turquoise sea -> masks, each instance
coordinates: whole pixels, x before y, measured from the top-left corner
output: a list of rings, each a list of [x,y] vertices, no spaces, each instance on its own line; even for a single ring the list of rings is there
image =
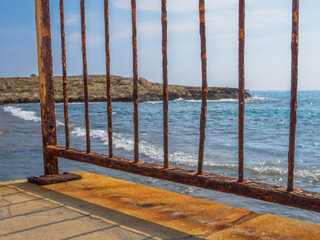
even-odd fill
[[[245,178],[255,181],[286,186],[287,174],[287,159],[289,134],[290,92],[251,92],[252,98],[246,100],[245,125]],[[0,105],[0,181],[9,181],[43,174],[42,147],[39,104]],[[208,107],[205,152],[204,171],[237,178],[238,100],[222,100],[208,102]],[[320,193],[320,91],[299,91],[296,149],[295,187]],[[66,171],[85,170],[151,186],[207,199],[248,209],[258,212],[267,212],[320,224],[320,214],[312,212],[208,190],[173,183],[102,168],[97,166],[60,159],[60,171]],[[171,165],[196,170],[199,139],[199,129],[201,101],[178,99],[169,103],[169,161]],[[146,161],[161,164],[163,158],[162,145],[162,102],[148,102],[139,104],[140,132],[140,159]],[[116,156],[133,159],[133,103],[113,103],[114,151]],[[106,103],[90,103],[90,115],[92,151],[108,155]],[[71,139],[71,147],[85,151],[84,103],[71,103],[69,107]],[[63,104],[56,104],[58,137],[59,145],[64,146]]]

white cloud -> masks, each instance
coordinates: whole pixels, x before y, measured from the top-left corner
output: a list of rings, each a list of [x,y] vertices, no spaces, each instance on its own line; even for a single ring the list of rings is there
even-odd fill
[[[193,12],[198,10],[198,1],[192,0],[171,0],[167,2],[167,6],[168,12],[183,13]],[[238,0],[216,0],[214,1],[210,0],[205,2],[207,11],[208,10],[233,8],[238,6]],[[161,4],[160,0],[137,0],[137,10],[142,11],[161,11]],[[125,10],[131,10],[131,0],[118,0],[113,3],[115,7]]]
[[[81,34],[78,32],[76,33],[74,33],[70,35],[66,36],[66,40],[68,41],[75,42],[80,42],[81,38]]]
[[[69,14],[71,15],[67,15],[65,19],[65,24],[68,25],[73,24],[77,23],[75,24],[80,24],[80,15],[78,14]]]
[[[291,12],[287,11],[283,9],[262,9],[258,10],[255,10],[247,11],[246,17],[247,27],[251,29],[274,29],[284,27],[291,23]]]
[[[81,23],[81,18],[80,14],[67,14],[65,17],[65,24],[68,25],[80,25]],[[104,15],[93,12],[90,12],[86,13],[86,22],[90,21],[88,20],[99,19],[103,19],[103,16]],[[59,21],[60,23],[60,18]]]
[[[102,36],[91,36],[93,35],[87,37],[87,43],[90,45],[95,45],[104,44],[105,40],[106,39]]]
[[[208,0],[210,1],[206,1],[206,8],[207,10],[222,9],[237,8],[239,3],[239,1],[237,0],[220,0],[212,1]],[[247,2],[248,4],[248,1]]]
[[[122,30],[119,30],[111,34],[110,33],[111,40],[117,40],[127,38],[131,36],[131,28],[129,26],[125,26]]]
[[[104,37],[100,36],[88,35],[87,38],[87,45],[97,45],[103,43],[104,43],[105,40]],[[73,45],[80,44],[81,44],[81,33],[79,32],[72,34],[66,37],[67,42]]]
[[[137,25],[138,36],[141,37],[161,37],[162,31],[162,29],[161,22],[150,21],[148,22],[138,22]],[[198,23],[193,21],[193,22],[189,20],[186,25],[186,22],[176,22],[169,24],[168,25],[168,32],[169,34],[174,33],[197,31],[198,27]],[[125,25],[120,28],[122,29],[111,34],[111,38],[114,40],[126,38],[131,37],[132,32],[131,27],[131,25]]]
[[[139,22],[137,28],[138,26],[138,34],[142,34],[140,35],[146,37],[157,36],[161,36],[161,24],[157,22]]]
[[[300,22],[304,22],[308,21],[313,20],[316,18],[319,18],[320,14],[320,13],[307,13],[303,12],[301,13],[300,14]]]
[[[137,8],[138,10],[147,11],[159,11],[161,2],[157,0],[137,0]],[[131,8],[131,1],[129,0],[118,0],[113,2],[114,6],[117,8],[125,10],[130,10]]]
[[[206,1],[206,6],[207,12],[206,16],[208,37],[214,33],[216,36],[229,34],[233,31],[237,31],[238,25],[238,0],[216,0],[214,1]],[[266,30],[284,28],[289,27],[291,20],[291,12],[284,9],[270,8],[253,10],[247,9],[246,14],[246,28],[249,32],[251,30],[268,29]],[[181,20],[176,18],[172,19],[168,18],[168,32],[179,32],[194,31],[198,29],[199,20],[197,16],[198,6],[198,1],[192,0],[172,0],[168,2],[168,11],[176,13],[192,13],[184,16]],[[161,35],[161,27],[160,22],[152,22],[145,20],[142,22],[138,22],[138,33],[144,36]],[[160,0],[137,0],[137,9],[143,11],[160,11]],[[130,0],[118,0],[113,3],[116,7],[121,9],[130,10]],[[127,37],[131,35],[131,28],[127,28],[126,30],[116,33],[118,37]],[[254,1],[247,1],[247,6],[254,3]],[[218,9],[220,11],[209,11]]]

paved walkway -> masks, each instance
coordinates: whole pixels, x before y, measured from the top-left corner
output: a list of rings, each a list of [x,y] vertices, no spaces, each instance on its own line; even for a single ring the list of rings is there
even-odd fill
[[[0,239],[79,239],[152,239],[150,235],[118,224],[107,219],[92,215],[88,212],[82,211],[64,204],[18,188],[14,186],[4,185],[0,187],[1,198],[0,201]]]
[[[83,172],[77,172],[82,175],[84,179],[65,183],[55,184],[42,187],[28,183],[24,180],[5,183],[0,183],[0,239],[319,239],[320,233],[320,226],[309,223],[268,214],[257,214],[251,211],[192,197],[140,185],[104,176]]]

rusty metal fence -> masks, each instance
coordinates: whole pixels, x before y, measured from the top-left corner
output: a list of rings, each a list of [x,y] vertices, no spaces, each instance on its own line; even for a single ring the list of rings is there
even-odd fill
[[[244,122],[245,100],[245,71],[244,62],[245,40],[245,0],[239,0],[239,57],[238,61],[239,87],[238,152],[238,179],[203,172],[203,163],[207,106],[207,68],[206,45],[205,0],[199,0],[199,17],[201,48],[202,76],[202,101],[200,125],[200,136],[198,160],[198,169],[194,171],[169,166],[168,143],[168,85],[167,62],[167,0],[161,0],[162,26],[162,57],[163,79],[163,148],[164,154],[163,165],[159,165],[145,162],[139,160],[138,75],[136,12],[136,0],[131,0],[132,26],[133,69],[134,139],[134,160],[114,156],[113,151],[112,106],[110,68],[109,0],[104,0],[105,36],[106,84],[109,155],[103,155],[91,152],[89,120],[88,86],[86,44],[85,0],[80,0],[81,12],[81,28],[85,114],[86,136],[86,152],[70,148],[67,83],[64,14],[64,0],[60,0],[61,43],[62,49],[63,90],[65,127],[65,146],[58,146],[57,141],[55,107],[53,79],[50,15],[49,0],[35,0],[37,36],[40,96],[43,143],[44,167],[44,177],[59,176],[58,157],[81,162],[89,163],[104,167],[194,186],[235,194],[243,196],[314,211],[320,212],[320,193],[310,192],[293,188],[294,174],[295,136],[297,116],[298,49],[299,29],[299,0],[292,0],[292,37],[291,48],[292,52],[291,75],[291,98],[290,133],[288,159],[288,175],[287,188],[279,186],[245,180],[244,171]]]

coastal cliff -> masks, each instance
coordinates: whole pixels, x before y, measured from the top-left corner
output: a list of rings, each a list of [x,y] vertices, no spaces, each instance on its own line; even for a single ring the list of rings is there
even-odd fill
[[[39,102],[39,94],[38,77],[33,77],[0,78],[0,104],[21,103],[35,103]],[[111,76],[112,92],[112,100],[116,102],[127,102],[132,101],[132,78],[127,78],[119,76]],[[139,101],[143,102],[148,101],[162,101],[162,84],[150,82],[143,78],[139,78]],[[93,102],[106,101],[106,78],[102,75],[88,75],[89,89],[89,101]],[[202,96],[202,91],[201,87],[192,87],[176,85],[169,85],[169,100],[174,100],[180,98],[187,99],[200,100]],[[68,79],[68,92],[69,102],[78,102],[84,100],[83,89],[83,80],[82,76],[70,76]],[[208,87],[208,100],[230,99],[234,99],[238,98],[238,89],[234,88]],[[63,102],[62,87],[62,77],[54,77],[55,93],[56,102]],[[250,97],[250,95],[246,90],[246,98]]]

